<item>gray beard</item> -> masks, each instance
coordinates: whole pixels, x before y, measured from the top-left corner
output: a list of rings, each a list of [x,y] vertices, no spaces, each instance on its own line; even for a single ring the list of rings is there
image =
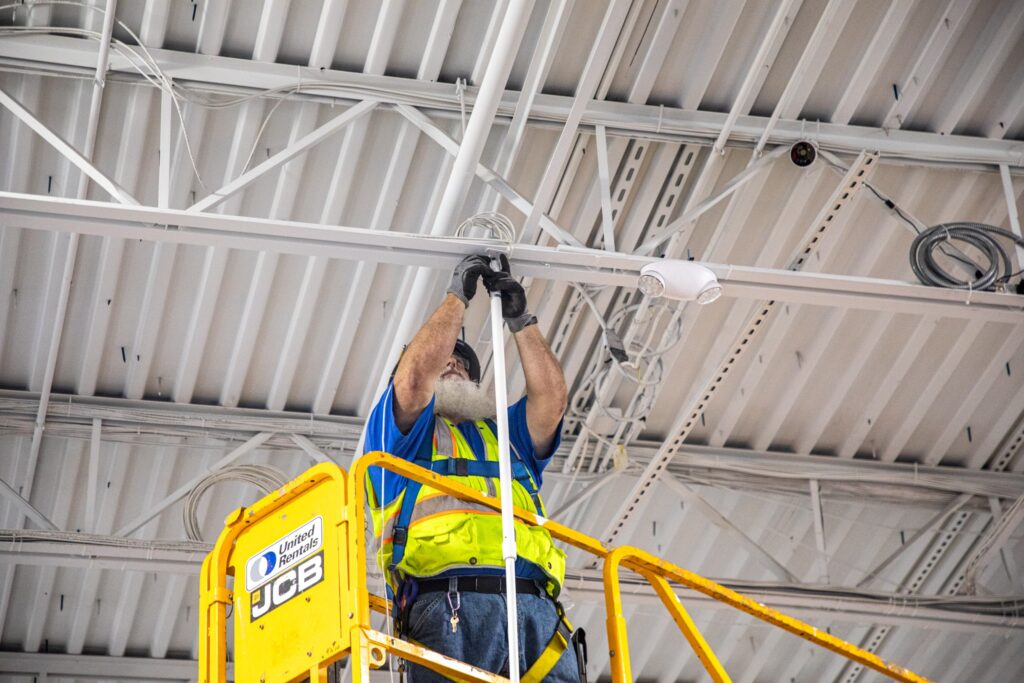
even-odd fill
[[[435,412],[456,423],[467,421],[474,421],[494,418],[496,414],[494,396],[481,386],[470,380],[447,378],[441,378],[435,384]]]

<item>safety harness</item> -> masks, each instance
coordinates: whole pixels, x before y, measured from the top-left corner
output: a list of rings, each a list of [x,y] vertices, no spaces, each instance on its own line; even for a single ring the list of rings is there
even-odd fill
[[[455,457],[454,449],[446,448],[450,442],[440,430],[448,430],[447,424],[435,418],[434,441],[424,438],[412,462],[417,465],[433,472],[447,476],[473,476],[497,480],[500,476],[498,461],[492,461]],[[388,570],[392,573],[404,557],[410,523],[422,484],[410,479],[405,489],[404,497],[393,529],[392,556]],[[514,447],[512,451],[516,458],[511,467],[513,479],[520,483],[530,496],[538,513],[544,514],[544,509],[534,478]],[[495,422],[486,419],[487,426],[496,434]],[[435,442],[437,447],[435,460]]]
[[[478,460],[478,453],[472,452],[474,459],[456,457],[451,443],[448,425],[435,417],[434,439],[423,439],[412,462],[435,473],[447,476],[471,476],[493,479],[500,478],[498,461]],[[398,575],[397,566],[404,556],[415,505],[422,486],[420,482],[409,480],[392,531],[392,555],[388,570],[399,589],[394,603],[395,619],[400,636],[404,630],[411,605],[422,591],[414,578],[403,578]],[[554,633],[539,657],[521,677],[522,683],[538,683],[546,677],[570,644],[576,649],[581,681],[585,682],[585,662],[586,654],[585,635],[582,628],[574,632],[561,604],[556,598],[559,587],[555,584],[555,595],[551,596],[555,603],[559,619]],[[511,446],[515,459],[511,464],[512,476],[530,496],[538,513],[544,515],[544,509],[534,477],[514,447]],[[497,579],[490,588],[483,588],[479,582],[472,588],[461,589],[476,592],[505,593],[504,577],[486,577]],[[447,584],[450,601],[454,590],[456,596],[461,581],[472,577],[453,577],[439,580]],[[498,431],[493,420],[485,420],[488,427],[494,435]],[[547,594],[546,590],[538,585],[539,592]]]

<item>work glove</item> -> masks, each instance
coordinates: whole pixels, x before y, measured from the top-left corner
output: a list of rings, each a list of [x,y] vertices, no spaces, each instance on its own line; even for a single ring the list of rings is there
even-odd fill
[[[521,284],[511,275],[508,259],[502,254],[500,260],[501,269],[497,271],[491,270],[483,276],[486,289],[492,294],[496,292],[500,294],[502,305],[502,315],[509,329],[514,333],[518,332],[528,326],[537,323],[536,317],[527,311],[527,303],[525,291]]]
[[[455,268],[447,292],[451,293],[457,297],[467,307],[469,302],[477,293],[478,279],[492,272],[488,258],[479,254],[465,257]]]

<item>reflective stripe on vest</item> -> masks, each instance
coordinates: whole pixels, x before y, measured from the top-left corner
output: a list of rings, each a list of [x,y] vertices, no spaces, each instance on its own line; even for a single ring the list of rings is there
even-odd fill
[[[402,576],[433,576],[454,568],[502,568],[500,513],[484,506],[452,497],[414,481],[408,481],[403,490],[385,506],[371,509],[378,549],[377,558],[393,592]],[[484,460],[478,460],[465,437],[454,424],[443,418],[436,417],[429,462],[424,448],[412,461],[492,497],[498,497],[499,482],[497,441],[492,427],[484,420],[474,423],[484,445]],[[548,592],[556,595],[564,578],[565,553],[556,547],[545,529],[516,522],[518,556],[536,565],[549,577]],[[545,511],[532,473],[516,452],[513,464],[513,503],[519,507],[544,515]]]

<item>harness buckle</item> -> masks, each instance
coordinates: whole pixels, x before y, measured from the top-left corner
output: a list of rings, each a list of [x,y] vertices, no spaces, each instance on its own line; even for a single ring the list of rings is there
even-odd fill
[[[463,458],[452,458],[448,461],[455,464],[449,469],[454,469],[454,476],[469,476],[469,461]]]
[[[393,544],[404,546],[408,538],[408,527],[396,526],[393,529]]]

